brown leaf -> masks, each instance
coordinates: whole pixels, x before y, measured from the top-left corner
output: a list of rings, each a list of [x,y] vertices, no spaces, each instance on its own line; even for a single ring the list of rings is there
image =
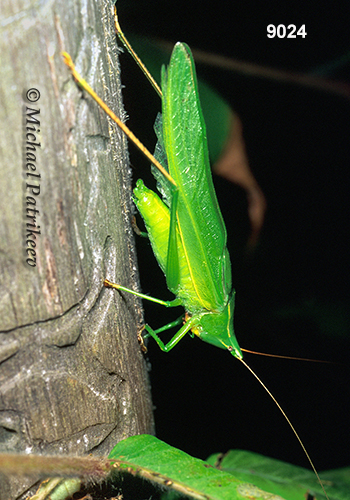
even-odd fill
[[[248,242],[248,247],[253,248],[256,244],[258,240],[260,232],[264,222],[264,217],[267,205],[265,197],[250,168],[246,153],[242,130],[243,128],[240,118],[236,115],[232,114],[230,130],[226,144],[220,157],[213,168],[215,173],[237,184],[246,190],[248,202],[248,212],[251,225],[251,233]]]

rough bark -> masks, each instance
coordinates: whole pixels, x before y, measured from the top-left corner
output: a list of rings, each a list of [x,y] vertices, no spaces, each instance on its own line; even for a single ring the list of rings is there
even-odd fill
[[[137,341],[137,329],[142,319],[139,302],[132,296],[123,297],[102,285],[105,276],[134,288],[138,286],[133,238],[131,227],[130,176],[128,168],[125,137],[113,127],[91,99],[80,92],[63,63],[61,53],[63,49],[70,53],[78,68],[88,81],[120,116],[122,111],[117,50],[113,24],[113,1],[54,0],[45,2],[6,1],[1,3],[1,57],[0,106],[2,129],[0,136],[0,208],[1,214],[0,237],[0,451],[51,454],[107,454],[117,441],[129,435],[153,431],[151,403],[145,363]],[[0,478],[0,500],[16,498],[31,486],[33,479]],[[41,97],[35,102],[27,100],[28,89],[38,89]],[[32,100],[36,98],[33,90],[28,96]],[[29,115],[28,109],[41,112]]]

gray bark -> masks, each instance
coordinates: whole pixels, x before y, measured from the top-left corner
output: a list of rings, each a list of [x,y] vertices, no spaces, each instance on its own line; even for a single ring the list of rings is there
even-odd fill
[[[62,60],[61,50],[69,52],[81,73],[117,114],[122,115],[117,47],[114,33],[112,1],[82,0],[20,1],[4,0],[0,6],[1,45],[0,114],[2,129],[0,136],[0,245],[0,451],[48,454],[88,454],[107,455],[117,441],[130,435],[154,431],[146,365],[137,340],[137,329],[143,320],[139,301],[132,296],[123,296],[102,286],[105,277],[135,288],[139,286],[131,226],[130,176],[127,164],[126,139],[109,121],[93,101],[78,89]],[[33,479],[0,477],[0,500],[17,498],[32,485]],[[41,97],[35,102],[30,102],[26,96],[28,89],[38,89]],[[41,176],[27,177],[30,172]],[[36,98],[33,90],[28,98]],[[30,116],[31,110],[41,111]]]

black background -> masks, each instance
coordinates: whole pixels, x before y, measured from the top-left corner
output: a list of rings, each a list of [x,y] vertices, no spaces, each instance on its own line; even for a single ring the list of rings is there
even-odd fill
[[[249,227],[245,192],[217,176],[214,180],[220,204],[227,226],[233,271],[233,282],[237,292],[235,328],[240,346],[253,350],[335,361],[331,365],[282,360],[245,355],[245,359],[259,375],[279,401],[295,426],[318,470],[350,465],[349,438],[349,391],[350,375],[348,364],[350,319],[349,304],[349,264],[348,251],[349,213],[350,101],[343,97],[297,85],[198,66],[198,72],[228,100],[243,122],[245,142],[251,168],[267,198],[268,212],[259,243],[251,256],[246,251]],[[307,467],[308,463],[296,439],[273,403],[245,368],[226,352],[189,337],[184,339],[168,354],[162,353],[153,341],[148,344],[157,433],[159,438],[193,455],[204,459],[213,452],[224,452],[232,448],[243,448]],[[117,6],[123,30],[173,41],[185,41],[191,46],[246,61],[305,74],[337,59],[350,50],[349,35],[350,7],[349,2],[289,2],[284,5],[264,2],[217,2],[211,4],[190,0],[186,3],[153,1],[141,2],[119,0]],[[126,111],[129,115],[128,125],[152,150],[155,140],[152,127],[160,102],[126,54],[121,59]],[[172,298],[147,242],[138,241],[142,290],[161,299]],[[266,26],[270,24],[306,24],[307,38],[286,39],[267,39]],[[147,321],[155,328],[178,316],[178,312],[144,303]],[[148,183],[149,165],[130,147],[135,180],[140,176]],[[329,73],[328,77],[345,83],[349,81],[349,64]]]

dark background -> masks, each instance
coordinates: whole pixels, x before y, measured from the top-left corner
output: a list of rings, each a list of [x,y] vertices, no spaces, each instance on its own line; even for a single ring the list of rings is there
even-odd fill
[[[240,188],[218,177],[214,179],[220,204],[227,226],[233,271],[233,282],[237,292],[235,328],[240,345],[249,349],[285,355],[331,360],[336,364],[320,364],[281,360],[245,355],[245,360],[256,371],[278,400],[295,426],[318,470],[350,465],[349,438],[349,393],[350,373],[348,364],[350,320],[349,303],[349,264],[348,251],[349,213],[350,101],[341,96],[292,84],[198,66],[198,72],[228,100],[243,122],[245,140],[250,166],[267,199],[268,207],[264,228],[254,254],[247,253],[246,244],[249,234],[246,195]],[[158,438],[204,460],[212,452],[224,452],[232,448],[243,448],[307,467],[308,463],[296,439],[273,403],[245,368],[228,353],[189,337],[184,339],[168,354],[162,353],[154,342],[149,342],[149,358]],[[186,3],[150,1],[144,2],[120,0],[117,5],[121,24],[124,30],[172,41],[185,41],[191,46],[245,61],[301,73],[309,72],[335,61],[350,50],[349,35],[350,7],[349,2],[290,2],[285,5],[262,2],[219,2],[212,4],[190,0]],[[126,54],[121,59],[126,111],[129,115],[128,125],[152,149],[155,141],[152,129],[160,101]],[[172,298],[147,242],[138,240],[142,291],[161,298]],[[286,39],[267,39],[266,26],[270,24],[306,24],[307,38]],[[155,328],[178,316],[178,312],[145,303],[146,320]],[[149,167],[131,145],[131,158],[134,178],[142,177],[149,184]],[[349,63],[323,75],[338,81],[349,82]]]

